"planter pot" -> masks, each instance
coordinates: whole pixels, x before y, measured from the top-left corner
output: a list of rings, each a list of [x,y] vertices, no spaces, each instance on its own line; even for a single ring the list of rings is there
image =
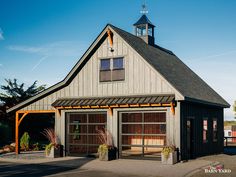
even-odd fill
[[[108,152],[101,153],[100,151],[99,155],[99,160],[103,161],[107,161],[114,160],[117,158],[117,148],[111,148],[113,149],[108,149]]]
[[[61,144],[58,148],[52,147],[49,154],[47,155],[46,156],[46,157],[53,158],[63,157],[63,147]]]
[[[169,152],[169,157],[167,158],[166,159],[163,153],[161,153],[161,158],[162,164],[168,164],[172,165],[176,163],[177,163],[177,151],[175,151],[170,153]]]

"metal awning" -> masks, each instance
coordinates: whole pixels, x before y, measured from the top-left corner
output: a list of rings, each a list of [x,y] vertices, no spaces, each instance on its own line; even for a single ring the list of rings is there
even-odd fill
[[[98,107],[103,107],[107,106],[109,107],[113,107],[121,105],[127,105],[132,107],[133,106],[138,105],[142,106],[143,105],[154,105],[161,104],[159,105],[169,104],[174,102],[175,96],[173,95],[145,95],[141,96],[124,96],[108,97],[104,97],[84,98],[61,98],[52,103],[52,106],[56,108],[75,107],[80,108],[87,108],[91,107],[92,108],[97,106]]]

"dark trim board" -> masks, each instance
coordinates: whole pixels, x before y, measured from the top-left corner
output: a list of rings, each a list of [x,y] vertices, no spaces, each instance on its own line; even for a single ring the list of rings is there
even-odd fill
[[[180,102],[180,109],[181,114],[180,117],[180,121],[181,147],[180,152],[181,156],[181,160],[185,160],[202,156],[207,155],[222,153],[223,151],[224,144],[223,139],[224,134],[223,127],[223,108],[201,104],[200,104],[189,102],[183,101],[185,102]],[[191,158],[187,150],[187,119],[190,119],[188,118],[194,119],[194,144],[193,150],[194,148],[194,154]],[[203,142],[203,118],[207,118],[208,122],[208,134],[207,136],[208,142],[206,143]],[[218,136],[217,142],[213,142],[213,119],[217,119],[217,138]]]

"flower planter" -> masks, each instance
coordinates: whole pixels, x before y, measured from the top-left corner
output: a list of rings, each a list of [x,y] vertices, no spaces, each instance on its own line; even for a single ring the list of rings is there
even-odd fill
[[[161,154],[161,158],[162,164],[165,164],[172,165],[176,163],[177,163],[177,151],[173,151],[175,152],[170,152],[168,158],[165,158],[164,154],[162,152]]]
[[[53,158],[63,157],[63,147],[64,146],[60,145],[56,148],[53,146],[51,149],[49,154],[46,154],[46,157]]]
[[[117,158],[117,148],[113,147],[115,148],[108,149],[108,151],[106,152],[99,152],[99,160],[103,161],[107,161],[114,160]]]

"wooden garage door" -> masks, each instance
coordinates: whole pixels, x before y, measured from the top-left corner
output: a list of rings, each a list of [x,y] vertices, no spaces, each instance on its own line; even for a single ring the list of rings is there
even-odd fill
[[[101,143],[98,137],[98,135],[97,130],[106,128],[107,116],[106,112],[102,112],[100,113],[67,113],[67,129],[66,144],[67,154],[73,156],[80,156],[95,155],[97,152],[98,147]]]
[[[138,112],[136,113],[121,113],[120,120],[120,148],[119,154],[120,152],[120,157],[136,157],[140,158],[147,157],[160,157],[160,153],[163,147],[166,143],[166,112]]]

